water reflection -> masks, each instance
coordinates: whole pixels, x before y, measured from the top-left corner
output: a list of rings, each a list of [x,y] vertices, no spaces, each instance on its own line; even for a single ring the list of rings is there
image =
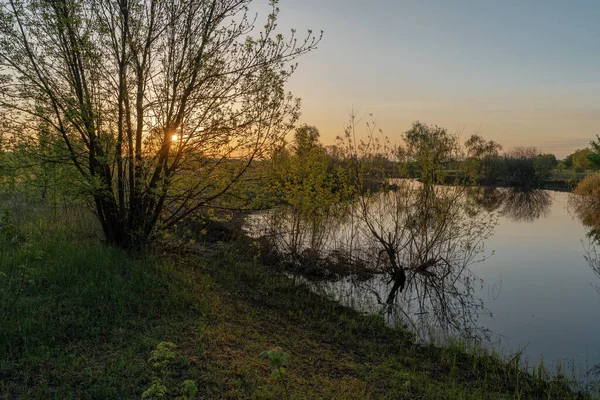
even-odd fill
[[[506,217],[515,222],[532,222],[542,217],[547,217],[552,204],[552,197],[550,192],[538,189],[505,188],[489,187],[474,187],[469,189],[469,196],[475,203],[490,212],[498,210]]]
[[[569,208],[573,213],[581,222],[585,226],[590,229],[592,236],[596,236],[595,232],[600,229],[600,196],[589,195],[571,194],[569,198]]]
[[[499,215],[516,222],[531,222],[548,215],[553,200],[549,191],[486,187],[457,187],[425,185],[413,181],[398,180],[394,190],[363,197],[313,217],[283,210],[263,215],[262,226],[282,255],[279,259],[292,260],[298,273],[330,279],[320,284],[328,293],[344,303],[369,312],[385,309],[391,322],[399,322],[411,326],[424,339],[430,339],[432,330],[439,336],[476,336],[486,332],[476,324],[480,314],[487,312],[483,303],[475,294],[483,282],[470,270],[473,265],[486,259],[491,253],[485,246],[485,242],[493,233]]]
[[[515,221],[521,221],[532,222],[541,217],[547,217],[552,203],[552,198],[550,192],[537,189],[531,190],[511,189],[506,192],[502,214]]]
[[[589,241],[584,244],[585,253],[584,257],[596,275],[600,278],[600,255],[598,249],[600,242],[600,197],[590,194],[571,194],[568,201],[569,209],[580,221],[587,229],[586,235]],[[600,286],[595,283],[596,290],[600,293]]]
[[[485,311],[482,301],[475,296],[475,287],[482,283],[469,268],[486,258],[485,240],[492,235],[498,214],[469,198],[466,188],[428,185],[406,180],[397,182],[394,190],[358,198],[348,204],[345,216],[324,224],[301,220],[283,210],[263,216],[264,225],[284,259],[295,260],[303,265],[295,270],[305,272],[310,269],[331,270],[336,261],[354,265],[349,270],[355,273],[336,282],[321,283],[330,295],[347,304],[368,311],[385,310],[391,322],[409,325],[424,339],[431,339],[431,331],[437,331],[436,335],[465,336],[472,337],[481,332],[476,323],[479,314]],[[321,232],[318,247],[312,242],[313,232]],[[320,276],[332,277],[336,274],[321,272]],[[297,256],[284,254],[293,250]]]
[[[409,327],[419,340],[426,342],[435,341],[443,341],[450,337],[479,338],[488,334],[487,330],[477,324],[477,320],[482,313],[489,314],[481,299],[475,295],[475,290],[481,288],[482,281],[469,270],[464,270],[445,277],[438,278],[415,275],[408,280],[407,287],[395,297],[393,304],[387,304],[386,299],[392,289],[394,282],[389,280],[385,275],[376,275],[367,280],[360,280],[348,277],[336,282],[322,282],[314,286],[321,292],[348,306],[367,313],[381,313],[391,325],[400,324]]]
[[[372,253],[378,252],[378,258],[386,268],[382,270],[390,281],[385,282],[381,279],[370,282],[370,289],[380,303],[387,305],[405,323],[412,324],[416,331],[423,334],[432,329],[446,335],[473,336],[477,328],[476,321],[480,312],[484,311],[482,302],[474,296],[474,285],[480,282],[468,267],[482,260],[485,248],[484,242],[492,233],[496,223],[495,215],[473,204],[469,199],[465,188],[404,185],[399,187],[397,191],[379,195],[366,205],[362,204],[359,210],[365,225],[363,242]]]

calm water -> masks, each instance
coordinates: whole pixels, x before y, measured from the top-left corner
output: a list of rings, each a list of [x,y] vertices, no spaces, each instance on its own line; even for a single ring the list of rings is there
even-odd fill
[[[552,200],[547,209],[539,218],[525,220],[505,215],[501,218],[493,236],[487,242],[487,247],[495,252],[491,258],[470,268],[485,282],[483,289],[477,292],[493,315],[493,319],[482,314],[478,322],[500,336],[496,338],[499,345],[512,350],[523,349],[532,361],[538,361],[542,356],[546,364],[560,362],[566,366],[574,360],[577,370],[600,363],[600,295],[593,285],[599,285],[600,281],[584,257],[588,242],[585,228],[568,210],[568,193],[546,192]]]

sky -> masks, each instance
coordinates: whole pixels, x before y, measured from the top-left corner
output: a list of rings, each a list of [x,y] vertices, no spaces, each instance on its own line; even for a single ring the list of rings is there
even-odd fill
[[[596,0],[412,0],[280,0],[279,28],[284,35],[290,29],[324,31],[323,39],[316,50],[298,58],[298,69],[286,87],[303,100],[301,123],[313,124],[320,130],[322,143],[332,144],[348,122],[350,110],[355,109],[366,120],[370,113],[378,125],[394,143],[417,120],[441,126],[465,139],[474,133],[498,142],[507,150],[517,146],[533,146],[562,158],[576,149],[586,147],[600,130],[600,3]]]

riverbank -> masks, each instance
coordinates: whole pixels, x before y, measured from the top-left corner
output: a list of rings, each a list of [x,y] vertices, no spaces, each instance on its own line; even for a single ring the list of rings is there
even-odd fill
[[[570,192],[586,177],[594,173],[593,171],[589,170],[583,172],[579,172],[560,170],[552,170],[552,173],[544,179],[536,179],[533,177],[525,182],[517,180],[510,180],[499,178],[491,180],[483,178],[475,179],[465,175],[460,170],[446,170],[442,180],[444,185],[456,185],[458,183],[462,185],[470,185],[484,187],[513,188],[519,190],[527,190],[538,189]]]
[[[468,349],[458,344],[445,348],[417,345],[406,329],[388,327],[380,316],[365,316],[319,296],[275,270],[257,262],[260,249],[250,240],[199,246],[187,252],[150,254],[135,259],[120,251],[102,246],[92,220],[85,212],[53,215],[40,208],[34,215],[15,212],[15,221],[2,224],[3,244],[1,251],[2,282],[0,349],[0,398],[45,399],[49,398],[110,399],[138,398],[159,379],[168,399],[180,395],[182,382],[190,379],[199,390],[194,398],[328,399],[435,399],[586,398],[584,394],[571,393],[564,378],[550,379],[543,369],[530,374],[518,369],[518,357],[503,361],[478,349]],[[278,347],[290,356],[283,380],[273,375],[261,352]],[[149,359],[160,342],[172,342],[178,347],[168,351],[164,362]]]

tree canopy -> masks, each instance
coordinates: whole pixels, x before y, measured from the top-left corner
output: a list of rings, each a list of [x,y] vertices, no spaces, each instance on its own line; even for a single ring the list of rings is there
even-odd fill
[[[78,172],[79,183],[93,206],[108,243],[128,247],[137,246],[149,239],[158,226],[170,226],[227,194],[242,178],[252,161],[267,156],[290,129],[298,116],[299,101],[284,91],[284,85],[295,69],[293,59],[315,48],[320,39],[310,31],[300,38],[293,29],[288,38],[277,32],[278,1],[270,1],[272,11],[262,20],[248,12],[252,0],[68,0],[61,1],[6,0],[0,4],[0,106],[6,135],[39,154],[40,123],[47,127],[48,143],[61,143],[61,151],[54,154],[57,160],[70,163]]]
[[[600,169],[600,136],[596,135],[597,139],[596,140],[592,140],[590,143],[591,148],[589,153],[587,154],[587,158],[592,168],[596,170]]]

